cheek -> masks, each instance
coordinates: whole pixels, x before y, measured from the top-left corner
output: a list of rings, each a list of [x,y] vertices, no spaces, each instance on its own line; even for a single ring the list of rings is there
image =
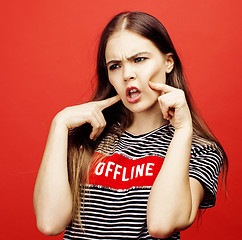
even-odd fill
[[[156,91],[150,88],[149,84],[147,83],[150,81],[158,83],[166,83],[166,74],[162,67],[158,66],[155,68],[151,69],[151,71],[147,71],[147,69],[145,75],[144,73],[145,78],[143,78],[145,82],[145,85],[147,85],[147,92],[152,100],[157,100],[161,93],[161,91]]]
[[[165,83],[166,81],[166,74],[164,70],[164,67],[159,65],[150,65],[150,66],[144,69],[142,75],[143,75],[143,79],[146,79],[147,83],[149,81],[161,83]]]
[[[164,70],[162,69],[158,69],[158,70],[154,72],[150,79],[150,81],[160,83],[165,83],[166,81],[166,74]]]
[[[116,80],[110,79],[109,77],[109,81],[119,95],[120,95],[122,90],[120,85],[118,81]]]
[[[116,91],[117,91],[116,87],[117,83],[116,82],[118,81],[115,81],[115,78],[111,72],[111,75],[108,71],[108,77],[109,81]]]

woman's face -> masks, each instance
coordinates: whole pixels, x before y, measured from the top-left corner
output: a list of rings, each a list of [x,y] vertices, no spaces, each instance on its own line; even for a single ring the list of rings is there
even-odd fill
[[[109,80],[121,98],[124,105],[131,111],[135,113],[147,111],[158,105],[157,99],[160,94],[160,92],[151,89],[148,84],[149,81],[164,83],[166,82],[166,74],[172,70],[173,66],[173,60],[170,54],[162,54],[156,46],[151,41],[136,33],[127,30],[123,30],[114,33],[108,40],[105,54]]]

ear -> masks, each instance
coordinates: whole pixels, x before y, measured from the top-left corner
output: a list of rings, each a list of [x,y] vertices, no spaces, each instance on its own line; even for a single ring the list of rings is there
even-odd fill
[[[166,73],[170,73],[172,70],[174,66],[174,62],[173,55],[172,53],[168,53],[167,55],[166,53]]]

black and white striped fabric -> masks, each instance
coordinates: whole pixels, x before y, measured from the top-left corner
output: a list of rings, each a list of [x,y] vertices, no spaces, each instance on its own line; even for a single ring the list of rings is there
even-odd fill
[[[174,131],[172,125],[166,125],[149,133],[137,136],[124,132],[119,141],[114,142],[115,148],[112,146],[104,151],[103,145],[107,139],[102,142],[97,150],[97,154],[102,156],[107,155],[95,164],[89,178],[89,183],[86,187],[85,194],[85,211],[81,215],[83,229],[76,223],[72,223],[67,227],[64,235],[64,239],[154,239],[148,233],[146,221],[146,208],[150,190],[163,162]],[[202,146],[194,143],[192,146],[189,170],[190,176],[200,181],[205,190],[205,196],[199,208],[208,208],[214,206],[216,198],[217,184],[221,166],[222,157],[214,147],[210,146]],[[176,233],[167,239],[180,239],[180,233]]]

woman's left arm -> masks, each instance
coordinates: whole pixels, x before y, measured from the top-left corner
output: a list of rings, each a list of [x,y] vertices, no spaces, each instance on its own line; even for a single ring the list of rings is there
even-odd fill
[[[148,201],[147,212],[147,223],[149,234],[156,238],[166,238],[178,231],[188,228],[194,222],[198,209],[199,205],[203,198],[204,190],[200,182],[193,178],[189,178],[189,167],[193,129],[190,111],[186,102],[185,95],[183,91],[167,85],[159,83],[154,83],[150,82],[150,87],[154,90],[161,91],[161,95],[158,99],[163,116],[163,117],[171,122],[175,129],[174,135],[169,147],[161,169],[152,187]]]

